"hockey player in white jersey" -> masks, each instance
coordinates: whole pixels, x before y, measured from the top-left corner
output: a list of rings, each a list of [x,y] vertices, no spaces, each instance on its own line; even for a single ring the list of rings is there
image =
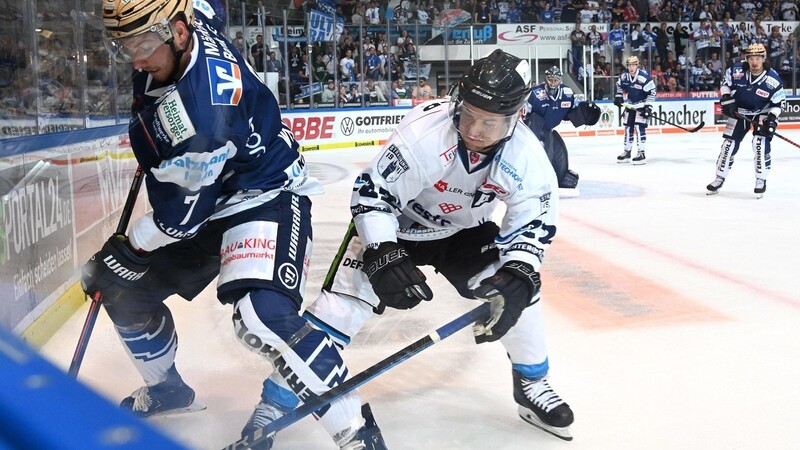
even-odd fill
[[[446,278],[463,297],[491,302],[492,317],[474,326],[476,343],[501,341],[511,361],[515,400],[522,419],[562,439],[571,440],[569,426],[573,421],[573,411],[550,386],[547,378],[549,366],[543,326],[539,274],[545,252],[555,236],[558,204],[556,175],[537,137],[521,121],[520,114],[531,91],[528,63],[497,49],[487,57],[477,61],[460,80],[458,91],[451,101],[435,100],[418,106],[403,119],[380,153],[356,180],[351,200],[352,223],[331,268],[319,297],[303,314],[307,319],[345,346],[375,312],[380,313],[386,308],[409,309],[434,297],[419,266],[430,265]],[[276,373],[265,385],[265,397],[284,398],[290,394]],[[492,214],[500,201],[508,207],[500,225],[492,221]]]
[[[716,177],[707,187],[707,193],[711,195],[716,194],[722,186],[733,164],[734,158],[744,137],[752,127],[753,133],[752,146],[754,154],[755,180],[754,195],[761,199],[766,189],[766,179],[771,167],[771,140],[776,130],[778,117],[781,111],[781,105],[786,96],[780,76],[774,69],[770,68],[766,59],[766,50],[763,44],[755,43],[750,45],[746,51],[746,61],[738,63],[727,69],[724,81],[720,89],[722,95],[720,103],[723,114],[729,117],[723,135],[723,141],[716,165]]]
[[[625,109],[622,115],[624,130],[624,150],[617,158],[617,163],[627,163],[631,161],[631,152],[635,136],[638,132],[637,154],[632,160],[634,165],[646,165],[646,146],[647,140],[646,131],[648,124],[648,120],[652,114],[652,108],[656,98],[656,90],[655,83],[647,72],[639,67],[639,59],[635,56],[629,56],[626,61],[628,71],[621,74],[617,83],[614,104],[619,107],[623,106],[623,95],[627,95],[627,103],[631,107]]]
[[[244,346],[267,359],[290,380],[294,393],[301,398],[319,395],[340,384],[349,373],[329,335],[313,328],[299,313],[312,247],[310,195],[323,192],[319,182],[310,175],[290,130],[282,122],[276,98],[218,28],[220,23],[208,3],[198,0],[102,0],[102,10],[108,48],[117,61],[132,63],[134,102],[129,134],[134,154],[145,175],[148,199],[153,211],[135,220],[128,235],[113,235],[83,268],[82,285],[87,295],[99,296],[145,385],[121,401],[121,407],[143,417],[197,409],[194,390],[186,384],[174,365],[179,341],[172,313],[163,301],[176,294],[190,301],[216,278],[219,302],[231,305],[235,335]],[[345,396],[315,413],[340,449],[363,448],[364,441],[381,444],[380,432],[357,396]],[[243,431],[248,434],[260,425],[255,413]],[[235,383],[238,374],[230,373],[228,378]]]

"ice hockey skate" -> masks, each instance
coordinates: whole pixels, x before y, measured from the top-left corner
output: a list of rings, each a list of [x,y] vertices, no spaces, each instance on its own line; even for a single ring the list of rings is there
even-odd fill
[[[369,403],[362,405],[362,415],[365,420],[365,425],[358,429],[355,433],[348,441],[340,445],[340,450],[388,450],[382,437],[381,432],[373,417]]]
[[[646,164],[646,159],[645,152],[643,151],[639,151],[635,157],[632,160],[633,165],[642,165]]]
[[[765,179],[757,178],[756,181],[754,191],[755,197],[758,199],[762,198],[766,190],[766,181]]]
[[[707,185],[707,195],[713,195],[718,193],[718,191],[722,186],[725,180],[723,177],[717,176],[714,181]]]
[[[631,151],[627,150],[623,151],[618,157],[617,155],[617,163],[629,163],[631,159]]]
[[[534,379],[527,378],[516,371],[512,371],[514,387],[514,399],[519,405],[518,411],[521,418],[527,422],[563,440],[572,440],[572,436],[568,427],[574,422],[574,415],[568,404],[556,394],[549,384],[546,378]]]
[[[138,389],[121,401],[120,408],[127,410],[140,417],[149,417],[198,411],[206,408],[206,406],[195,401],[195,391],[185,384],[173,365],[169,370],[167,379],[163,382],[153,386],[146,386]]]
[[[241,432],[242,438],[251,436],[259,430],[262,429],[285,414],[280,407],[270,401],[262,401],[257,404],[253,412]],[[248,447],[254,450],[267,450],[271,449],[275,438],[274,434],[258,444]]]

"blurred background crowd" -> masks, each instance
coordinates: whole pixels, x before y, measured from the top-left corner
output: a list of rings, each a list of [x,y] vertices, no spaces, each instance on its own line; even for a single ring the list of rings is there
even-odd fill
[[[651,73],[662,96],[689,96],[693,92],[716,92],[727,68],[739,61],[748,45],[759,41],[767,47],[769,64],[780,73],[788,89],[794,89],[798,67],[797,30],[798,7],[796,1],[656,0],[534,0],[504,1],[482,0],[279,0],[267,2],[211,0],[232,42],[276,92],[284,108],[412,105],[436,97],[445,97],[460,68],[470,61],[426,61],[421,51],[427,45],[443,45],[441,34],[444,27],[468,30],[467,39],[454,45],[470,45],[469,38],[488,24],[563,24],[570,41],[559,58],[539,61],[540,66],[559,65],[569,76],[566,82],[585,98],[606,99],[613,97],[614,84],[628,55],[637,55],[644,69]],[[130,99],[130,67],[112,62],[104,48],[98,2],[86,0],[0,0],[0,120],[0,138],[126,122]],[[311,28],[319,11],[329,18],[337,31],[322,39]],[[69,124],[54,118],[72,118]]]

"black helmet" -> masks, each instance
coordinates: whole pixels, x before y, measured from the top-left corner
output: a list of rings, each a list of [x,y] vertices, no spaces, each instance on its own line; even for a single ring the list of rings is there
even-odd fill
[[[528,62],[498,49],[488,56],[477,61],[459,81],[458,101],[465,101],[474,106],[488,112],[506,115],[512,115],[519,111],[527,100],[531,90],[530,81],[530,68]]]

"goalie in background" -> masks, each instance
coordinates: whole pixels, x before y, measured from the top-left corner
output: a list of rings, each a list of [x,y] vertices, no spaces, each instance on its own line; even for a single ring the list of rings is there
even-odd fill
[[[596,124],[600,117],[600,108],[592,102],[582,102],[575,98],[573,91],[562,83],[563,76],[561,71],[558,67],[554,66],[545,71],[545,82],[535,86],[532,91],[526,105],[525,123],[534,133],[541,142],[556,173],[559,187],[564,194],[563,189],[574,189],[576,194],[579,175],[568,168],[568,153],[563,140],[559,134],[554,128],[563,121],[569,120],[576,127]]]

